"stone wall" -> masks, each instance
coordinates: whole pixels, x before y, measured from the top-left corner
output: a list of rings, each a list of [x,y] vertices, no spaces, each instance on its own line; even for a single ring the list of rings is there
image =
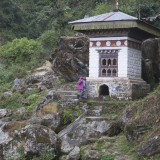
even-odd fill
[[[148,84],[144,84],[138,83],[140,84],[136,83],[133,83],[132,86],[132,99],[134,100],[135,99],[142,98],[147,95],[148,92],[149,94],[150,90],[150,85]]]
[[[109,90],[109,96],[111,97],[115,97],[119,99],[125,99],[127,100],[141,98],[145,96],[150,90],[150,86],[149,84],[145,84],[147,83],[141,79],[131,80],[133,79],[123,78],[103,78],[95,79],[87,78],[87,82],[88,96],[91,97],[99,97],[99,90],[102,85],[104,85],[108,86]]]
[[[99,90],[100,86],[104,85],[108,86],[109,90],[109,96],[111,97],[115,97],[121,99],[131,99],[132,96],[131,87],[130,83],[128,83],[128,79],[122,78],[102,78],[97,80],[95,79],[87,79],[87,85],[88,93],[89,97],[99,97]]]
[[[128,48],[128,58],[127,73],[127,77],[132,78],[141,78],[141,73],[142,75],[141,70],[141,51],[136,49]]]

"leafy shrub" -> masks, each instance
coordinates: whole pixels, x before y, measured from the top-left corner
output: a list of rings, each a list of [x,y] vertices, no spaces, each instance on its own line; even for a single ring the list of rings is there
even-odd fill
[[[82,111],[79,105],[75,106],[67,106],[63,111],[63,116],[64,124],[67,124],[73,122],[75,118],[76,118],[82,114]]]
[[[72,109],[70,108],[66,108],[65,110],[64,108],[63,115],[64,124],[66,124],[70,122],[73,122],[74,118],[74,114]]]
[[[11,42],[9,42],[1,47],[0,48],[0,56],[3,60],[9,64],[14,63],[24,65],[31,61],[33,57],[37,57],[38,53],[42,51],[42,49],[39,43],[34,40],[29,40],[26,38],[22,38],[20,39],[15,39]]]
[[[18,78],[22,78],[23,77],[27,74],[26,70],[27,69],[18,65],[13,65],[11,66],[7,67],[9,68],[4,67],[0,67],[0,94],[1,94],[6,91],[10,88],[11,88],[13,83],[14,79]]]
[[[30,96],[29,96],[27,100],[25,111],[26,112],[30,112],[34,109],[33,108],[37,106],[41,99],[42,98],[38,96],[40,95],[34,94]]]
[[[104,154],[101,159],[102,160],[114,160],[115,159],[115,155],[109,154]]]
[[[58,85],[61,85],[65,83],[67,81],[63,78],[61,78],[60,80],[59,78]]]
[[[56,30],[49,30],[45,32],[38,38],[38,40],[42,45],[43,47],[49,51],[54,51],[54,50],[56,47],[58,36],[58,34],[54,31]]]
[[[0,99],[1,98],[0,108],[18,108],[23,106],[25,107],[25,111],[23,112],[30,112],[34,109],[33,108],[37,106],[40,102],[42,98],[43,97],[38,95],[39,91],[40,90],[36,89],[31,92],[29,92],[23,93],[15,92],[12,96],[4,98],[1,95]],[[1,90],[1,86],[0,88]]]
[[[45,154],[42,155],[38,158],[41,160],[54,160],[52,159],[56,157],[55,153],[51,153],[51,152],[48,148],[45,150]]]
[[[12,108],[18,108],[22,106],[22,104],[19,98],[20,98],[20,94],[16,94],[10,97],[5,98],[5,101],[1,102],[0,107],[1,108],[9,108],[7,109]]]
[[[14,159],[16,160],[26,160],[26,158],[24,152],[24,148],[25,147],[21,146],[17,148],[17,152],[19,153],[19,156]]]
[[[35,157],[31,159],[33,160],[53,160],[56,156],[57,155],[53,152],[51,152],[47,147],[45,150],[45,153],[39,157]]]

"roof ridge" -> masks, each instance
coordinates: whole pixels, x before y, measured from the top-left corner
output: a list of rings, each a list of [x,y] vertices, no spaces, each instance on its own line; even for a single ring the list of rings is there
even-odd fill
[[[108,16],[101,21],[103,21],[114,15],[116,13],[112,12],[114,13]]]

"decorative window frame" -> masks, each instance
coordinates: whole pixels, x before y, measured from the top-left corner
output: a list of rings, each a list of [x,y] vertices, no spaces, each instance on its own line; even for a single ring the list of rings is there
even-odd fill
[[[118,54],[120,49],[99,49],[101,50],[97,50],[99,54],[99,77],[114,77],[118,77]],[[111,75],[108,76],[107,73],[107,72],[110,68],[111,72]],[[116,59],[116,65],[113,65],[113,60]],[[106,65],[103,65],[103,60],[105,59],[106,61]],[[110,59],[111,61],[111,65],[108,65],[108,60]],[[105,76],[103,72],[104,68],[106,70],[106,74]],[[113,73],[113,70],[116,70],[116,73]]]

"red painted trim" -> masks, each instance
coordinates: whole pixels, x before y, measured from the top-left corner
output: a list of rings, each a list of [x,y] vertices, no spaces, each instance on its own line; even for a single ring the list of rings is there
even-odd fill
[[[133,48],[139,50],[141,50],[141,44],[140,43],[129,40],[106,40],[104,41],[90,41],[94,44],[90,47],[125,47]],[[117,41],[120,41],[121,43],[121,45],[119,46],[117,46],[116,42],[117,44]],[[108,41],[110,41],[111,45],[110,43],[110,46],[107,46],[106,43]],[[97,46],[96,43],[99,42],[102,44],[99,46]],[[127,41],[127,46],[125,45],[125,41]]]

